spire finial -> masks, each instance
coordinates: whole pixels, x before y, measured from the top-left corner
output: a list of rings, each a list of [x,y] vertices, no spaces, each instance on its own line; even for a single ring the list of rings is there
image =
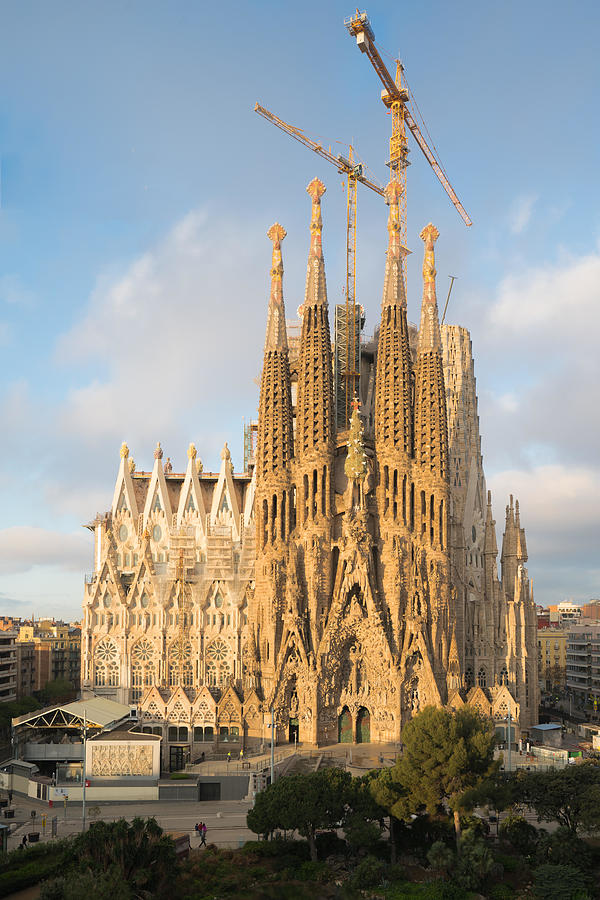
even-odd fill
[[[126,442],[123,442],[120,449],[120,457],[126,459],[129,455],[129,450],[128,446]]]
[[[387,227],[390,235],[390,245],[394,234],[397,238],[394,249],[400,250],[400,246],[399,237],[401,228],[399,204],[403,189],[399,182],[395,181],[389,182],[384,191],[384,199],[390,208]]]
[[[163,451],[160,442],[157,442],[157,444],[154,453],[154,458],[157,459],[162,459],[163,457]]]
[[[427,351],[435,349],[441,352],[441,337],[437,306],[435,279],[436,275],[434,246],[439,236],[439,230],[430,222],[420,233],[420,238],[424,241],[423,284],[423,294],[421,312],[421,323],[419,333],[419,348]]]
[[[189,445],[187,453],[188,457],[188,459],[195,459],[197,455],[197,450],[195,445],[192,441]]]
[[[314,178],[307,187],[307,192],[311,198],[312,202],[312,208],[310,229],[311,233],[311,255],[315,256],[322,257],[322,233],[321,198],[326,190],[325,186],[318,178]]]
[[[435,281],[436,275],[434,246],[439,236],[439,230],[432,224],[430,223],[421,231],[420,236],[425,244],[425,251],[423,267],[424,293],[424,298],[431,302],[435,302],[436,298],[435,291]]]
[[[281,243],[287,234],[284,228],[278,223],[274,223],[267,232],[267,236],[273,243],[272,253],[271,280],[271,286],[267,320],[267,328],[265,346],[265,350],[287,349],[287,338],[285,324],[285,315],[283,297],[283,267],[281,247]]]
[[[221,459],[224,460],[230,460],[231,458],[230,450],[229,450],[227,442],[225,442],[224,446],[221,452]]]

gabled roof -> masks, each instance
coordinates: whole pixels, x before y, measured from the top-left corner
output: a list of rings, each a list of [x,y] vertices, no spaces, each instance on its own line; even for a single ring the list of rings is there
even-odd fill
[[[22,725],[31,728],[49,728],[82,727],[85,719],[88,727],[97,728],[104,728],[129,716],[130,712],[129,706],[104,698],[93,696],[84,700],[77,701],[61,706],[56,706],[32,712],[12,719],[12,725],[16,727]]]

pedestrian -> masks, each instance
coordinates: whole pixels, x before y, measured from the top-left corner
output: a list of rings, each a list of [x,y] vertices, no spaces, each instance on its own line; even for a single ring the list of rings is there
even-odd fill
[[[27,846],[27,835],[23,835],[21,843],[22,848],[25,849]]]
[[[239,753],[239,757],[240,761],[243,761],[244,756],[244,752],[243,749],[240,749]]]
[[[207,827],[205,823],[201,823],[201,841],[200,846],[204,845],[206,848],[206,837]]]
[[[229,764],[231,760],[231,754],[230,750],[227,754],[227,763]]]
[[[201,763],[204,763],[205,759],[205,753],[206,752],[202,751],[201,756]]]
[[[199,834],[200,830],[200,823],[196,823],[194,826],[194,830]]]

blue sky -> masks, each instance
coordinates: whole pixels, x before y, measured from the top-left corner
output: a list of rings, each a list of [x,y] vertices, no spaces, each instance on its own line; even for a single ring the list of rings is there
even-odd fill
[[[336,171],[254,114],[255,100],[327,143],[351,140],[378,180],[385,182],[390,121],[379,99],[380,82],[342,25],[354,8],[343,3],[69,3],[3,2],[0,41],[0,348],[2,363],[0,383],[0,612],[79,615],[83,574],[92,561],[89,533],[80,526],[110,504],[121,440],[126,439],[139,466],[149,468],[159,438],[177,470],[183,468],[187,443],[195,439],[206,468],[216,468],[224,439],[240,465],[242,417],[255,415],[268,289],[269,245],[264,232],[276,219],[286,226],[284,291],[290,318],[303,297],[310,209],[304,187],[315,174],[325,182],[324,237],[330,303],[338,302],[344,278],[344,194]],[[599,439],[600,213],[597,109],[599,13],[597,4],[442,2],[373,3],[367,9],[381,50],[401,55],[409,81],[450,178],[475,225],[466,229],[415,145],[408,185],[409,317],[418,321],[421,255],[418,231],[430,220],[438,226],[438,294],[445,296],[450,273],[458,276],[447,318],[471,329],[476,362],[484,459],[500,533],[509,490],[520,497],[537,602],[599,597],[600,493]],[[383,279],[386,209],[378,197],[364,190],[359,198],[358,297],[367,310],[367,332],[376,324]]]

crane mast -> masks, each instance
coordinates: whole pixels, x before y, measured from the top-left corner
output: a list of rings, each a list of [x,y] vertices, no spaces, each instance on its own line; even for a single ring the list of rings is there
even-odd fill
[[[430,148],[409,108],[410,96],[404,81],[404,71],[400,60],[396,60],[396,73],[393,79],[375,44],[375,36],[366,13],[357,11],[355,15],[347,18],[344,23],[349,33],[355,37],[359,50],[366,54],[382,83],[384,88],[381,94],[382,103],[392,112],[392,134],[390,140],[390,158],[388,164],[390,168],[391,179],[400,182],[403,189],[400,202],[400,226],[401,243],[404,253],[408,252],[407,245],[406,171],[409,164],[408,159],[407,128],[409,129],[453,204],[468,227],[472,223],[454,190],[435,151]]]

